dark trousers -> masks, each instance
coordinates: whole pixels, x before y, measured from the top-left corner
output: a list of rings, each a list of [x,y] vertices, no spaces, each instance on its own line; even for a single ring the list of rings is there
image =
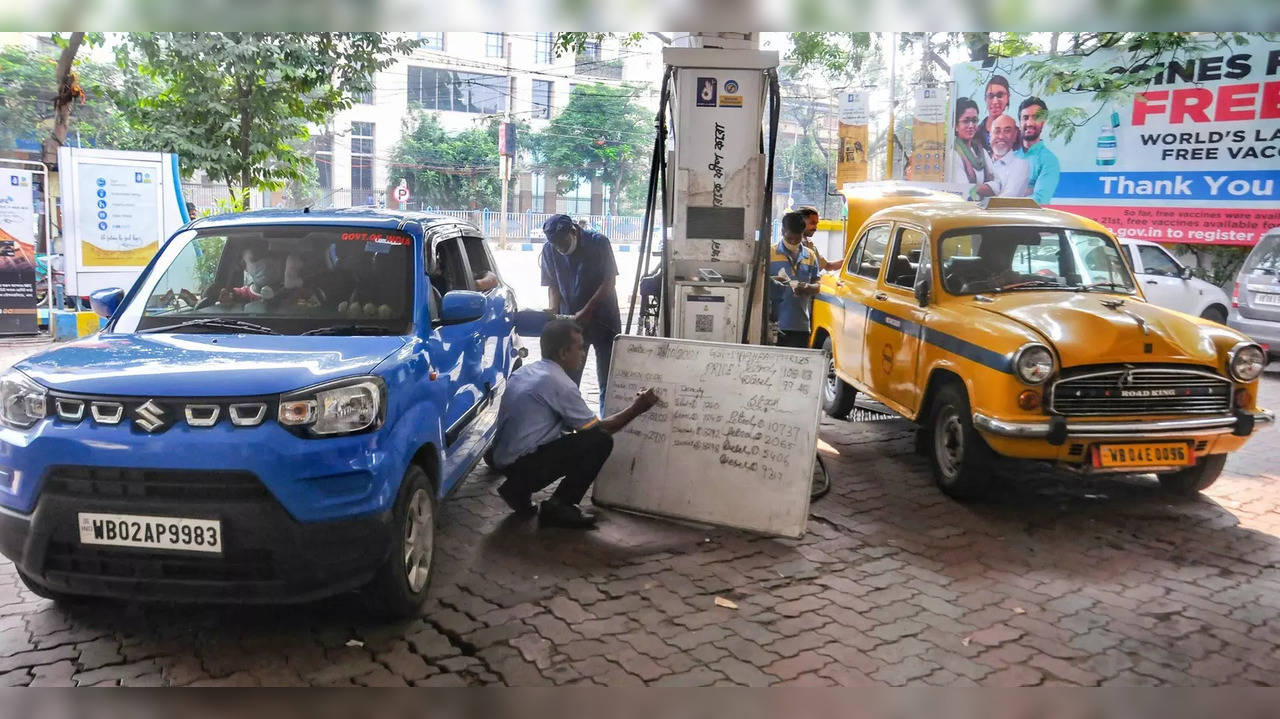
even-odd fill
[[[799,331],[783,330],[778,332],[777,346],[797,348],[809,348],[809,343],[810,333],[806,331]]]
[[[606,394],[606,388],[610,365],[614,338],[612,336],[605,338],[591,338],[589,344],[595,353],[597,376],[599,391],[599,403],[600,411],[603,412]],[[584,368],[571,378],[576,384],[580,384]]]
[[[548,486],[557,479],[563,477],[553,494],[554,499],[564,504],[573,505],[579,504],[612,451],[614,438],[601,428],[593,428],[566,435],[540,447],[533,453],[523,456],[503,471],[507,478],[505,485],[522,497],[527,497]]]

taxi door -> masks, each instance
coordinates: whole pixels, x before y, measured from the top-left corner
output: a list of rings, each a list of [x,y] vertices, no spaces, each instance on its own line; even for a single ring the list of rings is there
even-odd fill
[[[866,382],[880,400],[898,412],[909,416],[914,415],[922,390],[917,381],[917,366],[924,328],[926,309],[920,307],[914,295],[914,284],[923,253],[927,250],[927,236],[920,229],[899,223],[893,226],[891,246],[885,255],[878,281],[868,303],[868,311],[862,357]]]
[[[872,226],[864,230],[850,254],[836,283],[836,291],[843,308],[843,326],[833,339],[836,366],[839,373],[856,386],[866,386],[866,367],[863,357],[864,336],[867,326],[868,306],[876,289],[876,282],[890,235],[890,225],[886,223]]]

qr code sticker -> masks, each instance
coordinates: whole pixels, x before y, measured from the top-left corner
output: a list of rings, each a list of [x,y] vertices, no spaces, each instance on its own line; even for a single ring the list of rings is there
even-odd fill
[[[707,314],[697,314],[695,320],[695,331],[701,333],[713,331],[713,315]]]

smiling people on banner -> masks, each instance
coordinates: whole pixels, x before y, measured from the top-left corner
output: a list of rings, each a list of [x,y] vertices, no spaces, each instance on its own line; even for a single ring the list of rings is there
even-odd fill
[[[1015,151],[1019,146],[1020,140],[1016,122],[1007,115],[1000,115],[993,121],[991,132],[991,150],[986,156],[987,182],[977,187],[975,192],[981,197],[999,196],[1004,197],[1024,197],[1029,194],[1030,164],[1027,159],[1017,155]]]
[[[1060,178],[1060,163],[1055,154],[1047,148],[1043,135],[1043,128],[1047,118],[1048,111],[1046,103],[1040,98],[1032,96],[1020,102],[1018,115],[1021,128],[1021,143],[1015,154],[1029,162],[1029,194],[1038,204],[1045,205],[1051,201]]]
[[[614,337],[621,332],[620,312],[616,292],[617,267],[609,239],[604,234],[581,227],[565,214],[555,214],[544,220],[543,229],[547,241],[540,255],[542,285],[548,287],[549,310],[558,314],[569,315],[581,326],[584,339],[595,352],[600,404],[603,408]],[[576,384],[580,383],[583,368],[579,367],[572,378]]]
[[[948,183],[969,185],[969,199],[976,199],[975,188],[988,180],[988,171],[985,150],[977,140],[977,132],[980,121],[978,104],[973,100],[965,97],[957,98],[955,116],[955,151],[956,161],[952,163],[948,179]]]

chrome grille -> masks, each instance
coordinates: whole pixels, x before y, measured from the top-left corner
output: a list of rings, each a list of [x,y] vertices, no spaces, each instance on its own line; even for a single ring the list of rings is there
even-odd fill
[[[1052,412],[1066,416],[1218,414],[1232,410],[1232,383],[1225,378],[1207,371],[1164,368],[1118,367],[1101,370],[1084,370],[1058,380],[1052,387],[1050,406]]]

